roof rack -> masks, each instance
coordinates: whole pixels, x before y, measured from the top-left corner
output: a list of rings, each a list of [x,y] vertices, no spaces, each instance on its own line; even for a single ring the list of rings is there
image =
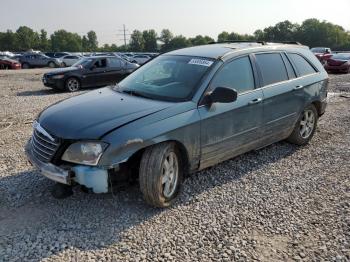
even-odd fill
[[[264,41],[257,41],[241,40],[224,40],[226,41],[221,41],[215,42],[215,41],[207,43],[209,44],[213,44],[228,43],[258,43],[264,45],[266,45],[266,42]]]
[[[300,42],[296,41],[281,41],[283,42],[278,42],[276,43],[289,44],[302,45]]]
[[[211,42],[207,44],[211,44],[228,43],[257,43],[263,45],[268,45],[269,43],[280,44],[288,44],[303,45],[299,42],[295,41],[287,41],[275,42],[257,41],[251,40],[253,41],[247,40],[227,40],[225,41]]]

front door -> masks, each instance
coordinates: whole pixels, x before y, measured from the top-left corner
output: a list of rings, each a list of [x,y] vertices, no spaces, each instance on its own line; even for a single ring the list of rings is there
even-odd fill
[[[215,103],[210,106],[201,106],[198,108],[201,118],[201,160],[200,169],[210,166],[255,148],[261,137],[261,129],[263,113],[263,94],[261,90],[256,88],[256,83],[250,58],[246,56],[235,59],[229,62],[221,68],[214,78],[209,89],[212,90],[217,87],[227,87],[235,89],[238,93],[237,101],[230,103]]]
[[[92,64],[90,68],[86,69],[84,72],[83,81],[85,86],[90,86],[95,87],[107,85],[109,84],[109,76],[107,70],[107,59],[105,58],[100,58],[95,60]]]

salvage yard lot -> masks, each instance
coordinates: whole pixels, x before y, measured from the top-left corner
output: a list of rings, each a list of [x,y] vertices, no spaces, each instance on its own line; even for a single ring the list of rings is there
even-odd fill
[[[44,87],[41,82],[42,74],[49,69],[32,69],[34,70],[0,71],[0,261],[87,261],[91,260],[120,261],[128,260],[175,261],[244,260],[280,261],[285,260],[325,260],[346,261],[350,259],[350,75],[330,75],[330,99],[326,113],[320,120],[316,134],[310,144],[304,147],[299,147],[283,142],[245,154],[193,175],[186,181],[179,199],[173,208],[162,210],[146,206],[137,185],[120,188],[112,194],[95,195],[82,193],[77,189],[72,197],[62,200],[53,199],[49,192],[53,182],[41,176],[30,166],[25,157],[23,148],[32,131],[31,122],[41,110],[53,103],[85,91],[73,94],[55,92]]]

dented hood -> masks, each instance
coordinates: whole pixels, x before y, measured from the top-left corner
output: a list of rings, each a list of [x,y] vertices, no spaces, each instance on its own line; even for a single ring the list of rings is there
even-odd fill
[[[173,103],[152,100],[128,95],[129,94],[119,93],[108,87],[86,93],[82,95],[76,96],[55,104],[49,107],[41,113],[38,120],[41,126],[54,136],[65,139],[98,139],[108,132],[112,130],[149,115],[153,114],[171,106]]]

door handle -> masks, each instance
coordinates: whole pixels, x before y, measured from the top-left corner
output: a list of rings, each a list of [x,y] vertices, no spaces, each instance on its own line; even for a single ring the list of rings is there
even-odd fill
[[[299,90],[303,88],[305,86],[301,85],[297,85],[294,89],[295,90]]]
[[[262,102],[262,98],[257,98],[253,100],[252,100],[248,103],[249,105],[256,104]]]

